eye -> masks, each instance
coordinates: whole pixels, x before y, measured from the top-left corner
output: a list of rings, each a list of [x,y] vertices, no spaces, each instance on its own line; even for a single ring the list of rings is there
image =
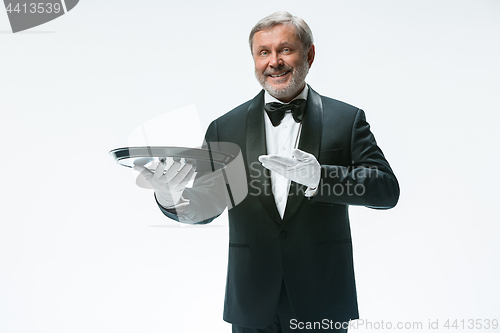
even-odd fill
[[[284,53],[290,53],[291,51],[291,49],[289,48],[285,48],[281,51]]]
[[[262,50],[259,54],[262,56],[267,56],[268,54],[268,52],[263,50],[263,52]]]

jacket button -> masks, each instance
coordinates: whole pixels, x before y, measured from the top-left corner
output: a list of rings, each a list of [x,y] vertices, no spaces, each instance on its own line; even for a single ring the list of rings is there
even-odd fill
[[[285,231],[281,231],[279,235],[279,236],[281,239],[285,239],[287,237],[287,233]]]

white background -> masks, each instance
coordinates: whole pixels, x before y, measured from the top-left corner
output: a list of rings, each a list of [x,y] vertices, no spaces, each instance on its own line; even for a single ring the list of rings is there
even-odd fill
[[[398,206],[390,211],[350,208],[360,317],[373,322],[398,322],[439,320],[440,331],[461,332],[442,328],[446,319],[500,319],[498,183],[500,56],[500,1],[494,1],[247,1],[110,1],[82,0],[71,12],[51,22],[22,33],[12,34],[6,12],[0,10],[0,138],[1,142],[0,277],[0,333],[71,332],[230,332],[230,325],[222,321],[228,234],[226,214],[207,227],[182,227],[160,214],[151,192],[135,186],[131,171],[116,164],[107,154],[109,150],[127,145],[130,133],[146,121],[185,106],[196,105],[203,129],[215,118],[256,95],[260,89],[255,77],[246,36],[260,18],[280,9],[305,18],[315,34],[316,58],[307,81],[317,92],[364,108],[375,135],[399,180],[402,192]],[[192,135],[189,124],[176,124],[187,138]]]

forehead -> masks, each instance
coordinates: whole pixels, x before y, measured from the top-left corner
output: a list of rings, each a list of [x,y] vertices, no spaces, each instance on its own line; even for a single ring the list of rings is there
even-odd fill
[[[295,32],[295,26],[288,24],[281,24],[257,32],[254,36],[253,43],[253,48],[269,47],[273,46],[277,46],[282,44],[297,45],[301,45],[301,42]]]

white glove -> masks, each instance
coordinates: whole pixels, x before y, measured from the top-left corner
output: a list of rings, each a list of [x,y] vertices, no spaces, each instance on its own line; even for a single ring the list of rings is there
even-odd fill
[[[188,183],[194,175],[195,169],[193,165],[189,163],[184,164],[181,169],[181,164],[179,161],[175,161],[165,173],[166,162],[165,160],[161,160],[154,173],[147,168],[141,165],[136,165],[132,168],[137,171],[140,171],[141,175],[148,181],[154,190],[157,199],[161,206],[168,208],[175,208],[189,203],[182,196],[183,191]]]
[[[312,195],[316,190],[321,178],[321,167],[314,155],[298,149],[293,149],[292,154],[293,158],[277,156],[278,155],[263,155],[259,156],[259,160],[265,168],[266,168],[281,175],[286,178],[308,187],[308,192],[306,196]]]

